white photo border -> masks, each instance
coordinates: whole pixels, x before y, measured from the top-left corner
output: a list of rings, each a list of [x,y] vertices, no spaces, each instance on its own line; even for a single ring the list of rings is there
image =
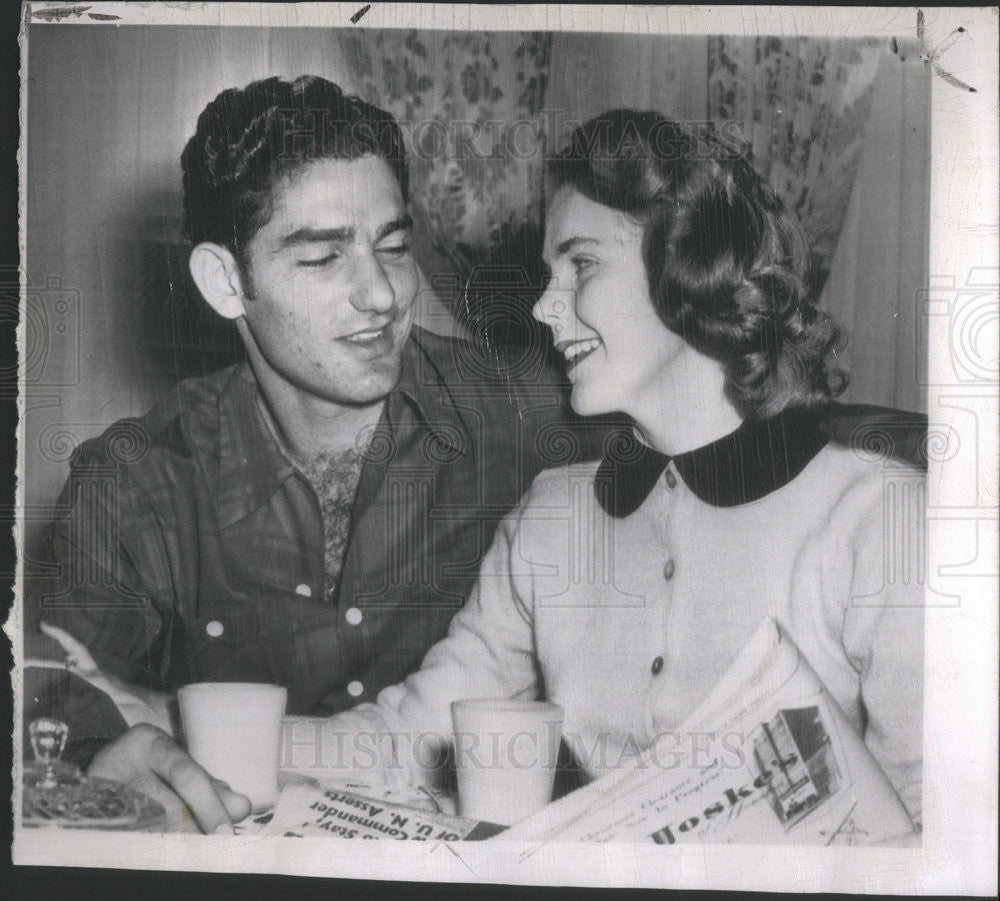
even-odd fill
[[[998,628],[997,589],[997,413],[1000,388],[992,377],[955,385],[950,359],[965,352],[947,316],[932,322],[928,406],[931,421],[949,426],[978,447],[979,488],[969,494],[967,475],[932,461],[929,480],[931,564],[938,589],[961,597],[960,607],[927,608],[923,847],[917,849],[780,847],[722,846],[559,845],[522,860],[522,847],[501,843],[433,844],[224,837],[74,834],[15,829],[13,855],[15,864],[294,874],[350,878],[529,884],[925,894],[995,894],[997,838]],[[995,324],[998,283],[998,20],[996,8],[940,8],[923,10],[925,67],[932,80],[931,284],[978,285],[992,298],[985,320]],[[357,24],[367,28],[581,31],[699,34],[916,37],[918,10],[896,8],[547,6],[373,4]],[[52,22],[111,28],[119,24],[200,25],[234,28],[283,27],[349,27],[364,2],[348,4],[91,3],[84,8],[111,19],[75,14]],[[977,359],[996,362],[996,328],[977,331]],[[968,523],[978,531],[978,557],[953,576],[944,562],[968,560]],[[19,590],[7,631],[18,654],[21,618]],[[22,111],[28,100],[29,46],[23,30]],[[48,27],[39,14],[68,4],[31,4],[31,29]],[[959,27],[969,36],[939,56],[936,49]],[[15,712],[15,754],[20,755],[20,709]],[[21,216],[24,223],[24,147],[22,134]],[[974,92],[955,87],[942,72],[976,88]],[[20,446],[18,470],[25,464]]]

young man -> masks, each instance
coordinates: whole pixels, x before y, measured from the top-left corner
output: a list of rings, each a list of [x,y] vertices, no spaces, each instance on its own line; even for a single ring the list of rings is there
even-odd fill
[[[248,812],[246,800],[210,778],[154,723],[177,686],[194,681],[261,681],[288,687],[288,713],[328,715],[370,698],[413,671],[468,595],[497,524],[541,467],[534,436],[560,413],[556,389],[494,380],[470,347],[412,328],[419,273],[410,248],[406,161],[401,131],[389,115],[317,77],[289,82],[272,78],[220,94],[203,112],[182,157],[191,274],[205,300],[239,330],[247,360],[203,379],[187,380],[144,418],[122,421],[78,449],[62,500],[68,512],[53,526],[51,549],[59,576],[36,600],[32,611],[46,633],[87,650],[103,679],[132,692],[140,710],[129,720],[78,676],[28,686],[25,721],[45,711],[68,721],[76,758],[95,774],[125,780],[165,802],[177,816],[186,802],[203,831],[224,830]]]

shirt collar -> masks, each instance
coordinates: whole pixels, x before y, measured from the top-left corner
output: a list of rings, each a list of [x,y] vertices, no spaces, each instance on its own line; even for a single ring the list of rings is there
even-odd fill
[[[439,448],[463,456],[471,453],[471,438],[475,424],[466,423],[461,414],[462,406],[452,394],[452,383],[462,378],[456,374],[449,379],[441,369],[448,359],[436,360],[428,347],[435,339],[418,327],[414,327],[402,356],[400,378],[389,397],[388,416],[390,427],[394,428],[399,424],[404,406],[408,406],[420,424],[434,435]],[[459,346],[449,342],[449,349]]]
[[[283,481],[294,473],[294,466],[283,454],[266,423],[257,402],[258,384],[249,363],[245,360],[237,365],[219,395],[219,474],[218,513],[220,526],[225,527],[251,514],[270,499]]]
[[[719,507],[732,507],[756,501],[790,483],[828,442],[828,436],[818,429],[819,414],[800,408],[789,408],[772,417],[760,420],[746,420],[733,432],[711,443],[671,458],[640,442],[636,437],[611,443],[613,447],[600,464],[595,488],[599,502],[608,514],[617,518],[628,516],[641,506],[671,461],[689,489],[705,503]]]
[[[225,527],[249,515],[266,503],[284,481],[297,470],[282,451],[267,425],[257,402],[259,387],[249,363],[244,361],[236,366],[219,395],[219,474],[218,514],[220,526]],[[393,436],[403,421],[404,406],[413,411],[416,421],[433,433],[439,448],[449,449],[461,455],[471,452],[470,432],[451,397],[443,376],[424,349],[422,332],[416,327],[403,349],[400,379],[390,395],[379,429],[387,428]]]

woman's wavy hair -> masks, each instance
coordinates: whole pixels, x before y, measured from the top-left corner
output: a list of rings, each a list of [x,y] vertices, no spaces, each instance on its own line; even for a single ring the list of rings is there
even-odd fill
[[[696,349],[725,365],[727,395],[742,416],[759,420],[791,406],[817,407],[846,388],[846,376],[826,365],[841,343],[842,331],[830,316],[818,310],[807,295],[809,253],[803,229],[740,151],[710,132],[696,136],[677,122],[655,113],[618,109],[594,118],[574,130],[568,145],[548,162],[552,188],[571,186],[593,201],[625,213],[644,226],[643,252],[652,302],[662,322]]]
[[[200,114],[194,136],[187,143],[181,157],[184,188],[184,234],[193,245],[207,240],[227,247],[246,266],[246,248],[256,232],[268,222],[273,212],[273,188],[278,178],[291,175],[311,161],[326,158],[352,160],[371,155],[386,160],[399,183],[405,203],[408,193],[408,172],[404,140],[400,128],[389,113],[354,96],[345,94],[338,85],[317,76],[302,76],[290,81],[274,77],[250,83],[245,89],[228,89],[219,94]]]

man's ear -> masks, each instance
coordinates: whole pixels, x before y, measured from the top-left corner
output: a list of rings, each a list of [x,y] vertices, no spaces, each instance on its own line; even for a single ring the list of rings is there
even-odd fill
[[[231,252],[223,246],[208,242],[203,242],[194,247],[190,255],[189,268],[193,279],[203,297],[216,312],[227,319],[236,319],[244,316],[243,295],[244,287],[239,265]]]

